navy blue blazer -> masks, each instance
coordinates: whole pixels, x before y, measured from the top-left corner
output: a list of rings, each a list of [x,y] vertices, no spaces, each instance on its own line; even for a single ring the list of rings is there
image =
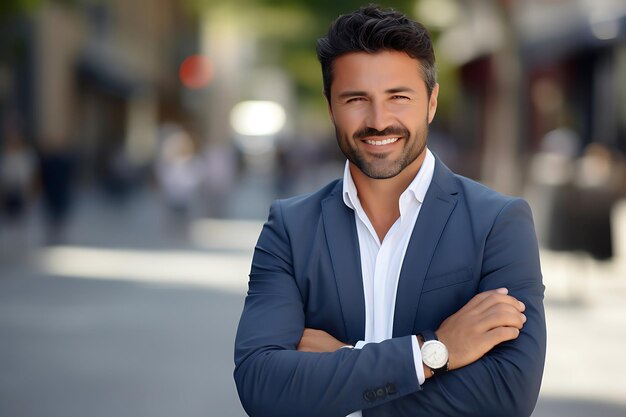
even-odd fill
[[[250,416],[344,416],[361,409],[365,416],[530,416],[536,403],[542,377],[546,347],[546,333],[543,300],[544,293],[536,238],[530,208],[524,200],[504,196],[480,184],[453,173],[437,158],[434,175],[413,231],[401,270],[396,300],[392,340],[367,345],[361,350],[343,349],[330,353],[297,352],[296,348],[305,327],[324,330],[343,342],[353,344],[364,339],[365,311],[358,241],[354,213],[343,202],[341,180],[335,181],[315,193],[274,202],[255,249],[247,295],[235,342],[235,380],[242,405]],[[498,345],[479,360],[465,367],[429,379],[420,387],[416,376],[410,337],[424,330],[434,330],[478,293],[505,286],[511,295],[525,303],[527,320],[518,338]]]

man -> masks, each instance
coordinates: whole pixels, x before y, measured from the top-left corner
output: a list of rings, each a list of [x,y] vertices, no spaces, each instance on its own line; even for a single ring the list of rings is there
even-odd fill
[[[423,26],[394,11],[369,6],[338,18],[318,45],[329,112],[340,148],[348,159],[343,177],[315,193],[274,203],[255,249],[248,292],[235,343],[235,378],[242,404],[250,416],[529,416],[535,406],[543,370],[546,340],[542,281],[531,211],[524,200],[506,197],[449,171],[427,148],[427,130],[436,112],[438,91],[431,40]]]

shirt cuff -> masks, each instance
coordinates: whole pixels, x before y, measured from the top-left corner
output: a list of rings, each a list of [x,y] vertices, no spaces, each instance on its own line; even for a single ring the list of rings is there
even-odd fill
[[[367,344],[371,342],[359,341],[354,345],[355,350],[356,349],[361,349]]]
[[[411,337],[412,344],[414,363],[418,382],[420,386],[425,382],[425,376],[422,361],[421,353],[416,335]]]

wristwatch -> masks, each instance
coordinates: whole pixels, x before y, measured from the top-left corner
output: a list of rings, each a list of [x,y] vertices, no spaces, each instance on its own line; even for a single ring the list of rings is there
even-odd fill
[[[437,339],[435,332],[428,330],[429,331],[424,331],[420,334],[424,342],[421,348],[421,354],[423,363],[432,371],[433,376],[445,373],[448,371],[449,360],[448,351],[445,345]]]

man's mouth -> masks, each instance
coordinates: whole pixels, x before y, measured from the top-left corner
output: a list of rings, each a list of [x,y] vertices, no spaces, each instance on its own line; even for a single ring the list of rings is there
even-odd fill
[[[395,137],[393,138],[389,138],[381,140],[365,140],[366,144],[377,146],[381,146],[394,143],[399,140],[399,137]]]

